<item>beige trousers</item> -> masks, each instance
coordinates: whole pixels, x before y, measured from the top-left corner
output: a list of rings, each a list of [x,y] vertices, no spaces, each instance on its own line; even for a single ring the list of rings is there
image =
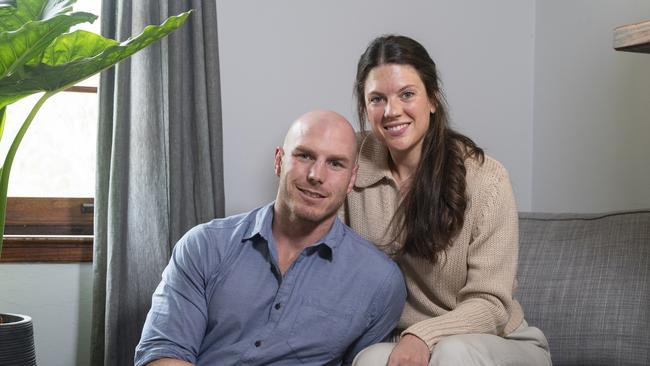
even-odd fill
[[[484,334],[469,334],[449,336],[443,339],[434,346],[428,366],[505,366],[509,365],[516,366],[524,365],[539,366],[547,366],[552,365],[547,340],[539,328],[531,327],[524,321],[517,329],[506,337]],[[388,359],[396,343],[379,343],[363,349],[354,359],[352,366],[387,366]]]

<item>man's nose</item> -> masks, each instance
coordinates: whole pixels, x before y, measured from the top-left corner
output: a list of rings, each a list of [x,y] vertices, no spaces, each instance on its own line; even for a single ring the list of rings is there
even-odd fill
[[[310,167],[308,174],[308,180],[313,183],[318,183],[319,184],[323,183],[324,178],[325,174],[325,170],[324,172],[325,167],[323,162],[315,161]]]

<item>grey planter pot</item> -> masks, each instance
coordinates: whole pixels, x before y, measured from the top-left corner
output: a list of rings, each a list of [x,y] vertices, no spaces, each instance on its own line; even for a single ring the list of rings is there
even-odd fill
[[[36,366],[36,360],[34,344],[32,319],[28,316],[15,314],[0,314],[1,321],[0,324],[0,365],[13,366]]]

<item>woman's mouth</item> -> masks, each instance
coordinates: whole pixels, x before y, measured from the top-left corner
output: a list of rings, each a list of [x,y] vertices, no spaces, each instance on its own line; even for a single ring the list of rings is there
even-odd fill
[[[405,122],[407,123],[390,124],[383,127],[388,133],[389,135],[394,137],[399,136],[403,134],[410,124],[410,122]]]

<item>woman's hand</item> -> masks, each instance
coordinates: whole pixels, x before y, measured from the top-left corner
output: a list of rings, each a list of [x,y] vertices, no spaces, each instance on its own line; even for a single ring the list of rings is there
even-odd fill
[[[402,337],[391,353],[389,359],[388,366],[427,366],[430,358],[430,352],[426,343],[419,338],[411,334],[407,334]]]

